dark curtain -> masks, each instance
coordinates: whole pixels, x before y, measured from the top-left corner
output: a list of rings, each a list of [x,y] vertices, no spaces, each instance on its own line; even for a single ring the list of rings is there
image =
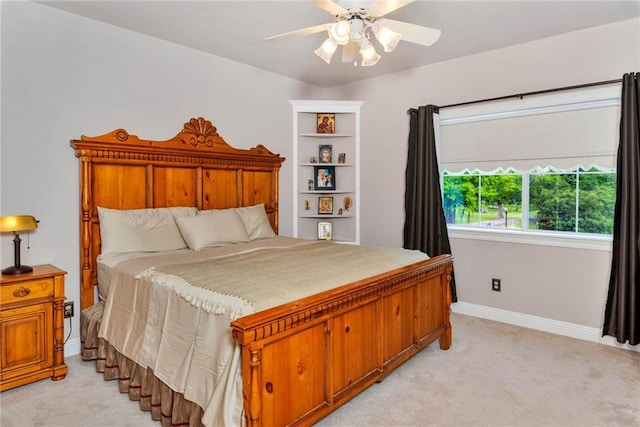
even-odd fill
[[[445,217],[443,209],[440,184],[440,177],[436,152],[436,146],[433,114],[438,112],[438,108],[432,104],[411,110],[406,178],[404,241],[403,248],[419,250],[433,257],[442,254],[451,254],[450,245]],[[454,276],[452,271],[451,280],[451,294],[453,303],[457,301],[457,296]]]
[[[622,101],[619,144],[617,156],[617,192],[614,217],[613,251],[610,281],[603,328],[603,335],[614,336],[620,344],[629,341],[630,345],[640,344],[640,136],[640,87],[638,83],[640,73],[631,73],[623,75],[622,90]]]

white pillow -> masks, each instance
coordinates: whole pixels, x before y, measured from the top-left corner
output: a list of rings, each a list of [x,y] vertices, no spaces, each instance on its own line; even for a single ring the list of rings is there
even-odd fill
[[[204,248],[218,246],[229,243],[248,242],[249,238],[242,221],[237,212],[233,209],[216,210],[200,211],[196,216],[176,218],[179,229],[188,246],[193,250],[198,251]]]
[[[263,203],[248,207],[235,208],[243,222],[250,239],[252,240],[275,237],[276,235],[272,228],[267,215],[264,204]]]
[[[176,224],[174,217],[196,216],[197,209],[192,207],[181,207],[123,210],[111,209],[98,207],[98,213],[101,236],[101,253],[105,255],[116,253],[141,252],[154,252],[184,248],[187,246]]]

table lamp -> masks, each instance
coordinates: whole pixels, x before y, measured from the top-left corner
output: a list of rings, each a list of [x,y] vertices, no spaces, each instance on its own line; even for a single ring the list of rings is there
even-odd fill
[[[17,232],[33,230],[37,228],[38,221],[33,216],[25,215],[18,215],[14,216],[8,216],[0,217],[0,233],[13,232],[15,236],[13,240],[14,244],[14,265],[1,271],[3,275],[16,275],[28,273],[33,271],[32,266],[21,265],[20,260],[20,244],[21,240]]]

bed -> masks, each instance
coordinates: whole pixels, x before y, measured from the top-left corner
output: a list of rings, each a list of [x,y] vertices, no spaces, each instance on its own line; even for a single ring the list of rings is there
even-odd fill
[[[243,424],[254,426],[310,425],[333,411],[437,339],[442,349],[448,349],[451,343],[449,280],[454,260],[448,254],[430,258],[415,251],[379,248],[368,254],[369,248],[326,242],[301,241],[278,235],[278,174],[284,159],[261,145],[248,149],[237,149],[226,143],[209,120],[193,117],[174,138],[164,141],[143,140],[121,128],[97,137],[84,136],[70,142],[80,162],[80,200],[81,334],[83,359],[95,359],[97,369],[107,379],[118,379],[119,388],[164,425],[214,425]],[[109,261],[105,250],[132,238],[101,240],[109,214],[143,211],[174,211],[188,208],[187,219],[174,218],[178,224],[204,220],[210,214],[260,212],[261,220],[272,233],[202,250],[176,249],[179,257],[206,257],[184,263],[154,260],[169,254],[146,254],[141,258]],[[226,372],[221,387],[204,378],[196,388],[206,389],[205,400],[190,389],[189,371],[202,379],[211,369],[205,360],[193,365],[172,363],[184,373],[177,382],[171,368],[162,368],[156,359],[167,359],[183,347],[175,342],[163,351],[163,330],[176,326],[181,332],[171,336],[172,340],[191,335],[212,354],[227,346],[232,362],[218,368]],[[237,307],[230,316],[210,294],[227,295],[224,291],[194,292],[190,277],[203,276],[209,278],[225,264],[239,263],[244,256],[246,277],[230,272],[241,283],[250,282],[254,276],[261,279],[241,297],[233,297]],[[293,295],[254,298],[249,309],[241,305],[253,296],[251,289],[263,289],[264,280],[275,282],[274,291],[289,277],[303,277],[308,289]],[[358,269],[347,264],[340,276],[311,274],[311,264],[342,265],[330,256],[370,262],[359,267],[368,274],[348,275]],[[106,264],[110,276],[128,273],[135,286],[110,285],[119,282],[99,274]],[[223,343],[217,342],[208,319],[222,325]],[[152,330],[158,308],[175,315],[162,319],[163,324]],[[280,267],[281,258],[299,267],[309,268],[300,274]],[[141,338],[130,338],[140,318],[146,318]],[[157,285],[159,276],[181,279],[178,285]],[[110,281],[107,291],[98,298],[99,282]],[[157,295],[167,298],[176,309],[167,310]],[[202,239],[201,231],[190,234],[192,240]],[[205,275],[199,263],[211,264]],[[132,292],[127,298],[116,289]]]

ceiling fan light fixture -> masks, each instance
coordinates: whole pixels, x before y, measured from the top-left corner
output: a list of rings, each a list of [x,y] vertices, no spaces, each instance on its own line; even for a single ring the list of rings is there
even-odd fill
[[[395,49],[402,37],[400,33],[394,31],[382,25],[376,23],[373,27],[373,32],[376,38],[380,43],[383,47],[385,52],[391,52]]]
[[[336,41],[331,38],[327,38],[323,44],[318,48],[314,51],[316,55],[322,59],[329,64],[333,55],[337,49],[337,45]]]
[[[345,45],[349,42],[350,38],[351,26],[349,22],[345,20],[341,20],[331,25],[328,29],[328,33],[330,38],[334,40],[338,45]]]
[[[367,38],[361,42],[360,53],[362,57],[361,64],[363,67],[375,65],[381,57],[375,50],[373,46]]]
[[[350,41],[355,42],[361,42],[365,37],[365,31],[366,27],[364,21],[359,18],[354,18],[349,20],[350,28],[350,32],[349,37]]]

